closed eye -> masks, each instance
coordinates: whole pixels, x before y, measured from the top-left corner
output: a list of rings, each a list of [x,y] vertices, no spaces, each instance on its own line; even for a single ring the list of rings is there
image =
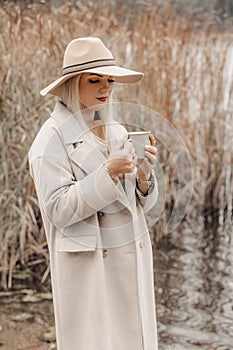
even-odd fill
[[[92,85],[93,84],[100,82],[100,80],[98,79],[92,80],[94,79],[89,79],[89,81]],[[116,81],[113,79],[108,79],[109,84],[110,83],[114,83]]]
[[[98,79],[96,80],[89,79],[89,82],[93,84],[96,83],[100,82],[99,81]]]

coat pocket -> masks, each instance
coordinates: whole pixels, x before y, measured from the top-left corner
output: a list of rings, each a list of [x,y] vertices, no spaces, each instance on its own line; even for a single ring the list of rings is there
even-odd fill
[[[60,237],[59,242],[58,240],[57,251],[60,252],[76,252],[93,251],[96,249],[97,241],[97,235],[93,236],[83,235],[85,236],[71,237]]]

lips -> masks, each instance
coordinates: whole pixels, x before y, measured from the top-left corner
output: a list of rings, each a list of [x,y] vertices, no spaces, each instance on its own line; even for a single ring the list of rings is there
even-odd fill
[[[97,99],[102,102],[106,102],[108,98],[108,96],[104,96],[97,98]]]

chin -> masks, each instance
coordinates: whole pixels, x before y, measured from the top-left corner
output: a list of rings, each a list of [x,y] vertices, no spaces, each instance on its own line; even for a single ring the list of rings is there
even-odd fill
[[[92,109],[96,111],[100,111],[105,109],[107,105],[107,102],[101,103],[102,102],[98,103],[98,101],[96,104],[90,107]]]

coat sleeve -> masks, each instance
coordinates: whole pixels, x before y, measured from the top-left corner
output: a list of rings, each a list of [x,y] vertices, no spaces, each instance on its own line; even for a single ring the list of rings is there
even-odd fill
[[[39,202],[48,218],[56,227],[62,229],[87,218],[99,211],[118,198],[118,193],[115,184],[102,164],[93,172],[78,181],[74,177],[71,165],[65,148],[58,134],[56,132],[40,155],[31,153],[29,155],[30,173],[34,181]]]

